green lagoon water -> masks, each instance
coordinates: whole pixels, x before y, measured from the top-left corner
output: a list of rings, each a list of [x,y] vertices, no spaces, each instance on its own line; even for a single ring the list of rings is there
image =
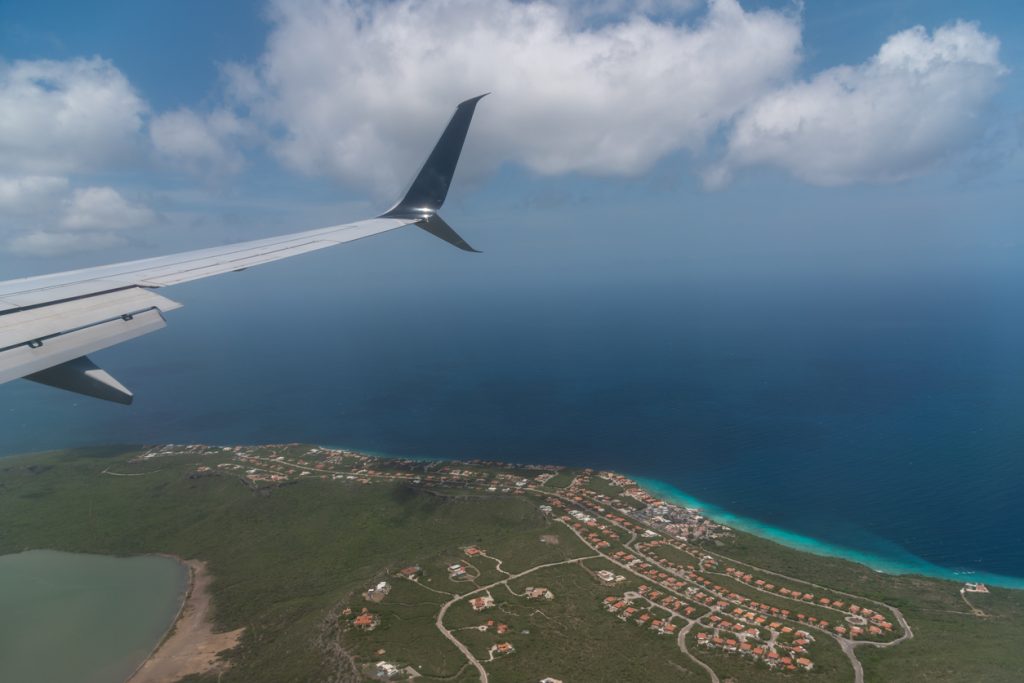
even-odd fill
[[[122,558],[41,550],[0,556],[0,681],[24,683],[121,683],[145,659],[173,621],[183,598],[187,580],[187,570],[171,558],[148,556]]]

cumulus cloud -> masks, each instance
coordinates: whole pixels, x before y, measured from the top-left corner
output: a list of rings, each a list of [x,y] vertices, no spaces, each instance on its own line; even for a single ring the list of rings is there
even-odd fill
[[[710,186],[725,184],[735,168],[756,165],[780,166],[808,183],[827,185],[900,180],[919,174],[951,155],[963,150],[978,137],[982,127],[982,114],[1005,71],[998,58],[999,40],[981,32],[974,23],[959,22],[939,28],[931,35],[921,26],[892,35],[873,58],[861,65],[836,67],[762,96],[739,116],[730,134],[725,159],[705,176]]]
[[[156,213],[141,203],[129,201],[112,187],[93,187],[79,188],[67,194],[67,181],[61,178],[51,178],[49,183],[39,182],[40,187],[48,186],[47,204],[29,214],[30,218],[10,222],[18,231],[7,243],[8,250],[22,255],[49,256],[113,247],[127,243],[126,235],[134,230],[146,227],[156,222]],[[0,182],[0,197],[3,197],[4,182]],[[64,197],[57,197],[60,192]]]
[[[91,187],[75,190],[69,201],[60,226],[68,230],[87,230],[114,231],[142,227],[151,223],[156,218],[152,210],[141,204],[130,202],[114,189],[110,187]]]
[[[251,134],[251,125],[226,109],[219,109],[203,117],[189,109],[180,109],[155,117],[149,124],[150,137],[154,147],[161,157],[188,170],[209,175],[240,172],[244,165],[244,158],[238,146],[240,141]]]
[[[55,61],[51,60],[0,62],[0,171],[25,174],[62,174],[99,168],[130,153],[135,145],[137,133],[141,130],[146,106],[120,71],[109,61],[98,58]]]
[[[712,132],[758,97],[789,78],[800,60],[800,18],[773,10],[745,11],[736,0],[711,0],[705,12],[687,24],[654,20],[640,12],[591,28],[580,25],[567,7],[541,2],[450,0],[435,2],[414,0],[381,3],[335,0],[273,3],[273,27],[263,59],[253,68],[236,65],[227,69],[233,94],[269,128],[284,131],[271,145],[287,166],[310,174],[327,173],[393,194],[421,162],[428,144],[460,99],[493,90],[486,114],[475,122],[464,171],[513,160],[541,173],[633,174],[642,172],[663,156],[678,149],[700,150]]]
[[[19,213],[43,210],[53,203],[56,197],[65,193],[69,184],[67,178],[54,176],[25,176],[23,177],[0,177],[0,210]]]

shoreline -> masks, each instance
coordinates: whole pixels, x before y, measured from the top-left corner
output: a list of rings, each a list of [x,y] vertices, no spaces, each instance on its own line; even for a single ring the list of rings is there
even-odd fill
[[[906,552],[903,560],[865,551],[856,550],[839,544],[821,540],[733,513],[716,505],[699,500],[670,483],[650,477],[636,476],[622,471],[618,472],[632,479],[655,496],[676,504],[699,509],[711,520],[798,551],[860,564],[876,572],[894,576],[917,575],[960,583],[971,581],[1014,590],[1024,590],[1024,578],[976,570],[958,570],[935,564]],[[377,458],[429,462],[460,461],[457,459],[420,455],[399,455],[336,445],[316,444],[320,448],[349,450]],[[579,466],[562,465],[568,469],[584,469]]]
[[[194,559],[186,560],[175,555],[159,553],[157,555],[177,560],[188,572],[188,583],[184,599],[176,617],[160,641],[146,659],[125,679],[125,683],[171,683],[189,675],[227,669],[229,665],[218,657],[218,653],[236,647],[245,628],[221,633],[214,633],[210,610],[212,597],[208,589],[212,579],[204,561]]]
[[[635,480],[639,485],[653,494],[675,504],[698,509],[710,519],[738,530],[801,552],[805,552],[819,556],[840,559],[865,566],[876,572],[892,576],[917,575],[960,583],[971,581],[1014,590],[1024,590],[1024,577],[1015,577],[974,570],[960,571],[931,563],[908,553],[905,560],[895,559],[838,545],[767,524],[754,519],[734,514],[722,508],[696,499],[673,485],[656,479],[626,475]]]
[[[710,519],[765,540],[780,544],[791,549],[824,557],[839,559],[862,565],[876,572],[892,576],[917,575],[960,583],[971,581],[1014,590],[1024,590],[1024,578],[976,570],[958,570],[935,564],[906,552],[904,559],[897,559],[874,553],[857,550],[831,542],[821,540],[733,513],[716,505],[699,500],[672,484],[655,478],[639,476],[615,470],[633,480],[654,495],[676,504],[699,509]],[[430,462],[461,461],[456,459],[422,455],[399,455],[336,445],[316,444],[321,448],[353,451],[376,458]],[[560,465],[569,469],[584,469],[576,465]]]

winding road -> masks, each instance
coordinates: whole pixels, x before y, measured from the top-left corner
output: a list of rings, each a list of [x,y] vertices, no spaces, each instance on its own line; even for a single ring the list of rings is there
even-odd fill
[[[464,644],[455,637],[451,631],[444,626],[443,621],[445,615],[450,607],[461,600],[503,584],[507,586],[508,581],[516,579],[541,569],[563,565],[578,563],[584,560],[601,558],[601,553],[552,563],[539,565],[515,574],[510,574],[505,578],[461,595],[457,595],[450,600],[443,604],[435,621],[435,625],[442,634],[459,649],[469,662],[477,669],[482,683],[488,683],[489,679],[488,674],[483,665]]]

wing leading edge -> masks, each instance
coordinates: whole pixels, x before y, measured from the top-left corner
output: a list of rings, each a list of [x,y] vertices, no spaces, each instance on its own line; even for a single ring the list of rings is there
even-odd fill
[[[134,399],[130,391],[86,357],[90,353],[167,326],[163,314],[181,305],[154,293],[152,289],[231,272],[360,239],[413,224],[465,251],[476,252],[437,213],[446,198],[477,102],[483,95],[461,103],[403,198],[384,214],[372,219],[296,233],[153,258],[0,282],[0,383],[23,378],[97,398],[128,404]]]

